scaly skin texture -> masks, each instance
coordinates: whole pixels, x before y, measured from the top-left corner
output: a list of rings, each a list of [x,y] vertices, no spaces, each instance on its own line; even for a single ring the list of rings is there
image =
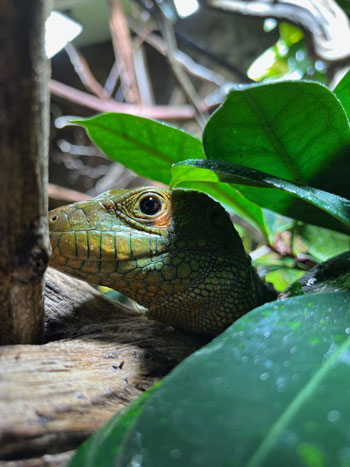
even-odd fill
[[[220,204],[203,194],[192,191],[172,191],[151,187],[130,190],[111,190],[89,201],[76,203],[50,211],[49,219],[52,254],[50,265],[73,276],[95,284],[111,287],[126,295],[146,309],[149,317],[195,333],[215,335],[221,332],[236,319],[251,309],[266,301],[273,300],[275,296],[258,277],[226,212]]]

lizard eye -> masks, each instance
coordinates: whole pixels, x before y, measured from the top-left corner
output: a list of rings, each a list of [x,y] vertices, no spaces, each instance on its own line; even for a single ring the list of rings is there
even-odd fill
[[[141,199],[140,204],[140,209],[142,213],[148,215],[152,216],[158,213],[161,209],[162,205],[160,201],[157,197],[150,195],[148,195]]]

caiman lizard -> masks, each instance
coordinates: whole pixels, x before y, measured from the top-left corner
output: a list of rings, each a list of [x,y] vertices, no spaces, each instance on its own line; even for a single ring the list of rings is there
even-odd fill
[[[172,191],[162,188],[145,187],[129,190],[111,190],[91,200],[72,204],[49,211],[50,238],[52,247],[51,266],[80,279],[96,284],[110,287],[128,296],[147,312],[147,316],[198,334],[216,335],[249,310],[267,301],[274,300],[277,295],[259,278],[225,209],[207,195],[193,191],[178,190]]]

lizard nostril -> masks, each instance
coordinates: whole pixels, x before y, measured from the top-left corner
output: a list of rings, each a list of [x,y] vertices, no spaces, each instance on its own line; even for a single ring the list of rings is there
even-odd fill
[[[58,217],[58,215],[54,215],[50,217],[50,221],[53,223],[57,221]]]

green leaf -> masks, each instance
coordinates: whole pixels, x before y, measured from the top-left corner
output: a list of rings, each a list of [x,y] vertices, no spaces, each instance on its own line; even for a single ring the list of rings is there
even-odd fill
[[[346,197],[350,197],[350,185],[347,177],[350,172],[350,160],[341,149],[346,145],[348,154],[350,140],[349,123],[344,109],[335,95],[324,86],[314,82],[281,82],[249,86],[242,89],[231,91],[224,103],[213,115],[205,128],[203,138],[204,150],[208,159],[222,160],[253,168],[298,184],[308,185]]]
[[[294,283],[283,293],[283,297],[288,297],[323,292],[337,292],[350,290],[350,251],[346,252],[334,257],[316,266],[309,271],[300,279]]]
[[[154,390],[161,386],[161,382],[155,385],[144,393],[136,400],[129,404],[127,408],[122,410],[112,418],[101,428],[82,444],[73,459],[69,464],[69,467],[92,466],[106,467],[110,465],[110,459],[117,456],[120,445],[128,431],[132,426],[144,407],[147,399]],[[104,455],[107,451],[108,456]]]
[[[172,169],[173,173],[172,186],[184,181],[190,181],[224,182],[235,183],[238,190],[248,199],[259,205],[296,219],[348,233],[350,229],[350,201],[335,195],[310,187],[303,187],[256,170],[234,164],[221,161],[197,160],[187,160],[174,165]]]
[[[159,181],[165,184],[169,184],[171,176],[171,165],[188,157],[204,158],[201,140],[181,130],[153,120],[127,114],[105,113],[88,119],[71,122],[84,127],[92,141],[109,157],[144,177]]]
[[[273,271],[267,273],[264,277],[264,281],[271,283],[277,292],[281,292],[285,290],[290,284],[299,279],[306,273],[303,271],[297,269],[285,268],[282,269],[277,269]]]
[[[121,442],[117,456],[102,447],[107,465],[121,467],[138,464],[144,467],[181,466],[199,467],[226,466],[279,466],[314,465],[317,460],[323,461],[320,465],[348,465],[350,458],[349,446],[350,442],[349,420],[350,416],[349,392],[350,318],[350,292],[317,294],[273,302],[258,308],[247,314],[209,344],[188,358],[163,380],[162,386],[149,397],[142,412]],[[114,433],[108,435],[114,440]]]
[[[338,98],[341,102],[344,108],[349,119],[350,119],[350,72],[349,70],[338,84],[334,90],[334,93]]]
[[[301,236],[303,241],[307,247],[309,253],[319,261],[324,261],[334,256],[349,250],[350,248],[350,239],[349,235],[346,235],[326,229],[310,225],[304,224],[296,227],[296,233]]]

